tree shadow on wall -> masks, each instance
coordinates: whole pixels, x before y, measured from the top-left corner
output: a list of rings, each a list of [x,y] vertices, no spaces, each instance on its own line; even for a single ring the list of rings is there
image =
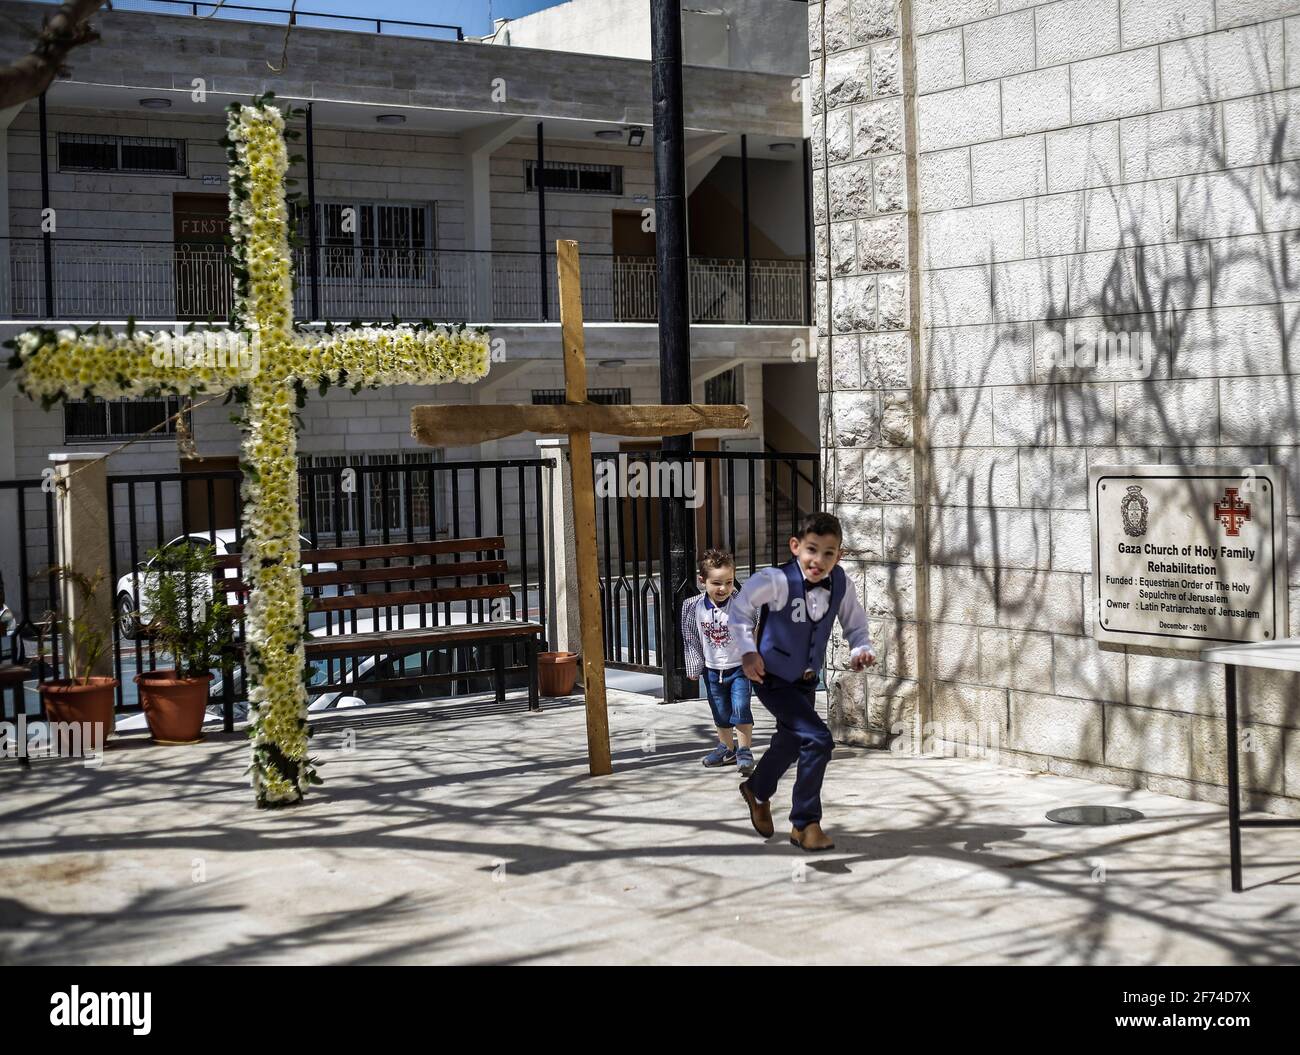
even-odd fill
[[[1000,717],[989,702],[957,704],[968,716],[1000,721],[1013,744],[1011,690],[1133,705],[1124,717],[1140,740],[1156,711],[1222,716],[1221,692],[1206,693],[1207,668],[1160,650],[1133,647],[1100,653],[1093,642],[1087,483],[1089,466],[1119,463],[1246,466],[1274,462],[1300,487],[1300,390],[1290,353],[1300,322],[1300,265],[1294,242],[1300,219],[1300,148],[1283,93],[1124,120],[1121,164],[1134,171],[1107,175],[1104,155],[1091,155],[1085,189],[1027,199],[1021,260],[988,244],[982,265],[924,260],[921,341],[927,372],[937,376],[923,406],[930,451],[924,482],[931,583],[930,661],[938,697],[957,685],[1003,690]],[[1242,672],[1243,718],[1276,727],[1300,725],[1300,678],[1266,671]],[[908,617],[907,569],[895,564],[870,580],[887,593],[872,608]],[[1247,780],[1259,789],[1281,787],[1282,751],[1256,753]],[[888,636],[884,686],[916,674],[896,633]],[[903,517],[879,560],[903,561],[923,543]],[[1134,656],[1160,673],[1154,689],[1135,687],[1127,671]],[[1068,352],[1109,334],[1104,363]],[[1140,772],[1154,758],[1146,740],[1122,767]],[[862,496],[832,491],[830,499],[849,515]],[[1218,721],[1206,754],[1222,759],[1222,727]],[[1298,536],[1290,532],[1291,582],[1296,582]],[[1206,532],[1216,527],[1212,509],[1199,510]],[[1271,80],[1260,72],[1257,90],[1271,91]],[[1215,97],[1207,75],[1200,95]],[[873,722],[890,709],[876,706]]]

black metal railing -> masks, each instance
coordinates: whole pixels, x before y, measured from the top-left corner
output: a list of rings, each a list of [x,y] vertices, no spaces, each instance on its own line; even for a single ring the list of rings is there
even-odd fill
[[[526,618],[548,627],[545,520],[548,463],[536,458],[482,461],[306,466],[300,469],[300,516],[303,548],[325,550],[375,544],[497,535],[505,537],[511,594],[499,610],[487,611],[487,602],[469,601],[385,608],[376,593],[376,607],[355,614],[346,628],[341,617],[312,612],[310,601],[340,587],[313,587],[307,591],[307,629],[317,636],[379,628],[383,611],[383,629],[479,622],[491,618]],[[187,537],[213,545],[221,555],[238,552],[242,545],[240,471],[215,471],[109,476],[109,538],[114,596],[114,672],[119,682],[117,710],[130,711],[138,707],[133,675],[156,668],[163,659],[134,622],[148,552]],[[395,698],[383,684],[401,682],[397,696],[420,699],[491,690],[494,664],[471,643],[442,653],[392,660],[382,654],[321,663],[309,674],[320,685],[348,684],[347,693],[371,701]],[[231,671],[229,686],[219,678],[213,682],[213,706],[246,699],[243,665]],[[333,705],[343,692],[313,693],[313,710]],[[443,679],[424,687],[416,683],[420,674]],[[311,564],[304,571],[326,570]]]
[[[338,29],[431,39],[464,40],[462,26],[306,11],[269,8],[251,5],[204,3],[187,0],[114,0],[114,10],[191,16],[207,18],[214,17],[233,20],[259,22],[280,25],[292,24],[308,28]]]
[[[820,503],[820,464],[816,453],[721,451],[691,451],[689,474],[665,460],[665,451],[640,450],[592,455],[597,487],[597,544],[601,578],[606,662],[612,667],[649,672],[662,670],[657,645],[663,610],[670,597],[675,608],[696,589],[694,575],[665,592],[661,577],[664,499],[676,494],[696,509],[695,530],[697,549],[724,548],[736,558],[738,586],[759,568],[784,562],[789,556],[786,540],[797,531],[798,522]]]
[[[327,246],[295,248],[295,316],[300,320],[400,319],[457,322],[533,322],[558,320],[558,290],[553,253],[399,247]],[[152,241],[51,239],[48,251],[42,238],[0,238],[0,312],[6,317],[99,321],[113,319],[223,321],[233,308],[231,258],[226,246]],[[691,318],[697,324],[805,325],[807,321],[807,269],[805,260],[750,260],[748,284],[743,259],[694,257],[688,269]],[[658,279],[655,258],[583,252],[583,314],[588,321],[655,323],[658,316]]]
[[[59,607],[58,575],[52,570],[57,563],[54,493],[50,480],[0,480],[0,601],[12,615],[12,627],[0,627],[0,667],[19,663],[32,669],[32,678],[21,686],[15,686],[10,699],[0,690],[0,718],[16,717],[20,712],[30,716],[40,714],[39,681],[58,676],[61,661],[57,636],[52,633],[50,619]]]

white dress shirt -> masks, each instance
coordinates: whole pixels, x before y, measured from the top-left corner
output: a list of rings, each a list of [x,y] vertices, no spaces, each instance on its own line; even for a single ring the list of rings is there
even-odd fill
[[[718,607],[706,596],[702,596],[696,607],[696,620],[701,648],[707,668],[715,670],[728,670],[741,665],[743,653],[738,646],[737,636],[730,625],[730,607],[735,598]]]
[[[753,636],[760,607],[765,605],[773,610],[782,610],[789,601],[789,582],[781,567],[768,567],[757,572],[748,579],[740,593],[730,603],[730,626],[741,654],[758,651]],[[851,655],[874,654],[866,613],[858,599],[853,583],[849,579],[837,615],[842,629],[852,648]],[[831,598],[831,590],[819,588],[805,591],[809,619],[815,623],[827,616]]]

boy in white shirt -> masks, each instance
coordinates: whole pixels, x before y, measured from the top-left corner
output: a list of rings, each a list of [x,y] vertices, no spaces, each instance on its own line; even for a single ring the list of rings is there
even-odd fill
[[[719,744],[703,758],[703,765],[711,768],[735,764],[746,777],[753,772],[751,689],[742,667],[738,638],[730,624],[730,609],[735,588],[734,559],[730,553],[710,548],[702,555],[699,565],[699,579],[704,591],[683,603],[681,617],[687,675],[692,681],[704,676],[706,692],[713,715]]]
[[[744,674],[757,685],[758,698],[777,720],[777,729],[752,776],[739,787],[754,827],[765,839],[774,833],[769,800],[782,776],[797,760],[797,773],[792,797],[790,842],[809,852],[833,849],[834,844],[821,828],[821,785],[833,748],[832,734],[815,709],[815,693],[834,621],[837,617],[851,648],[850,667],[857,672],[876,662],[866,615],[852,583],[838,563],[842,552],[842,529],[838,518],[821,511],[806,518],[789,542],[792,560],[783,565],[764,569],[750,577],[730,606],[731,625],[741,651]]]

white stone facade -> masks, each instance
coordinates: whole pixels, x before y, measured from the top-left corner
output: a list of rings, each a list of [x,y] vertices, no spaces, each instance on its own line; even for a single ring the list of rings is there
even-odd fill
[[[1223,668],[1140,648],[1101,650],[1087,634],[1086,601],[1091,596],[1087,468],[1107,463],[1278,464],[1291,468],[1291,622],[1300,631],[1299,378],[1289,353],[1300,324],[1300,278],[1295,253],[1300,201],[1300,3],[1284,0],[828,0],[810,7],[824,462],[855,556],[853,567],[886,636],[882,677],[841,677],[832,692],[842,736],[880,743],[897,718],[990,723],[1006,757],[1026,766],[1223,801]],[[1243,671],[1243,721],[1258,749],[1243,756],[1244,779],[1266,810],[1300,812],[1300,682],[1292,676]],[[1154,338],[1158,353],[1148,372],[1063,367],[1056,350],[1072,333],[1135,332]],[[908,316],[908,282],[918,286],[920,317]]]

